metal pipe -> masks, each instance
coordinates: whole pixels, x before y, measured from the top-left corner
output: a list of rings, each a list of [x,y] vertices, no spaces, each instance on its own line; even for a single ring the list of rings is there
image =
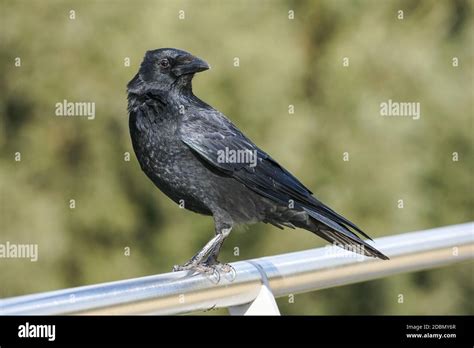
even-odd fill
[[[474,258],[474,222],[380,238],[375,241],[376,247],[391,258],[388,262],[354,254],[332,246],[232,263],[237,275],[233,280],[230,274],[223,274],[217,284],[215,278],[200,274],[189,275],[185,272],[170,273],[107,283],[16,297],[0,300],[0,315],[18,315],[22,314],[39,315],[76,313],[83,314],[178,314],[239,305],[251,302],[257,297],[263,282],[267,283],[275,297],[327,288],[359,282],[401,273],[433,268],[460,262]]]

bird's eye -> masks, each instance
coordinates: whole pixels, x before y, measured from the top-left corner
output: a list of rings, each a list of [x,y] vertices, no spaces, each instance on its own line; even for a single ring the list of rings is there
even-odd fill
[[[168,59],[162,59],[159,64],[161,64],[159,65],[163,68],[165,68],[169,67],[170,63],[169,63]]]

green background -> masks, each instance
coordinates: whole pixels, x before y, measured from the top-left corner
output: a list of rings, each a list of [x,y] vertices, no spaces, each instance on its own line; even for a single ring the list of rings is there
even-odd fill
[[[24,1],[1,0],[0,154],[0,243],[38,243],[39,262],[20,259],[0,259],[0,298],[10,296],[168,272],[174,264],[183,264],[213,235],[213,219],[182,210],[155,188],[141,171],[132,150],[128,130],[125,86],[136,72],[146,50],[164,47],[182,48],[210,62],[212,69],[194,77],[194,93],[227,115],[249,137],[305,183],[318,198],[359,225],[374,238],[473,220],[472,180],[473,166],[473,1],[169,1]],[[474,287],[472,262],[435,270],[401,275],[364,283],[297,295],[292,303],[285,297],[278,300],[282,314],[474,314],[472,298]],[[318,247],[326,244],[309,232],[258,225],[235,229],[224,246],[220,259],[228,262]],[[55,117],[55,104],[64,100],[96,102],[96,119]],[[421,102],[421,118],[381,117],[378,106],[387,100]],[[459,57],[459,67],[452,67],[452,57]],[[69,199],[76,199],[76,209],[69,209]],[[342,57],[350,58],[350,65],[343,68]],[[14,67],[15,57],[21,57],[21,67]],[[404,10],[404,20],[397,19],[398,10]],[[295,114],[288,114],[289,104],[295,105]],[[15,152],[21,152],[21,162],[14,161]],[[131,161],[124,161],[125,152],[131,152]],[[404,209],[397,208],[399,198],[404,200]],[[295,11],[294,21],[287,18],[290,10]],[[130,57],[130,67],[124,66],[124,57]],[[240,58],[240,67],[234,67],[234,57]],[[348,151],[350,160],[343,162],[343,153]],[[404,303],[397,303],[399,293],[404,295]],[[76,19],[69,19],[70,9],[75,11]],[[184,10],[185,20],[178,19],[179,11]],[[130,247],[131,256],[124,256],[125,247]],[[458,152],[459,161],[453,161],[453,152]],[[234,248],[239,247],[240,256],[234,256]]]

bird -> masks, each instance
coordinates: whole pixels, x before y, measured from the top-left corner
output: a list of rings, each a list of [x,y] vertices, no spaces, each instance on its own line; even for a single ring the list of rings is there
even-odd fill
[[[317,199],[310,190],[272,157],[257,146],[223,114],[194,95],[191,82],[196,74],[211,68],[206,61],[183,50],[172,48],[161,48],[147,51],[137,73],[127,85],[129,127],[132,145],[141,169],[156,187],[176,203],[196,213],[213,217],[215,229],[214,236],[186,264],[174,266],[173,271],[215,271],[216,267],[228,272],[231,266],[217,259],[222,246],[234,226],[263,222],[281,228],[302,228],[335,245],[362,255],[387,260],[387,256],[362,239],[358,234],[371,240],[369,236],[353,223]]]

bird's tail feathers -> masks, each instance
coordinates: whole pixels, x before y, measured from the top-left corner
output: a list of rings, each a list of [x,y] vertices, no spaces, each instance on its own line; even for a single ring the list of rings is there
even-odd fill
[[[334,221],[329,217],[310,209],[303,208],[310,217],[308,225],[304,227],[327,241],[344,249],[367,256],[379,258],[387,261],[389,258],[381,252],[360,238],[354,233],[349,230],[346,226],[339,222]]]

